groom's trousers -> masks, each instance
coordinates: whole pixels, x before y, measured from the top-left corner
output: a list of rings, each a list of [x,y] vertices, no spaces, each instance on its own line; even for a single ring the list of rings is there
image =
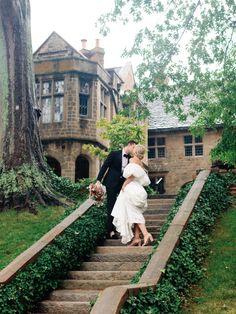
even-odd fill
[[[116,189],[113,189],[108,187],[106,191],[107,195],[107,213],[108,217],[107,228],[109,234],[111,231],[115,231],[115,227],[112,223],[113,219],[113,216],[111,216],[111,213],[115,203],[118,195],[120,191]]]

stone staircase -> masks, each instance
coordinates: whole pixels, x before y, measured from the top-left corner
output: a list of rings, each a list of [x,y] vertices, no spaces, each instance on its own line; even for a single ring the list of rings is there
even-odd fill
[[[115,240],[106,239],[101,245],[97,247],[95,252],[88,261],[83,263],[79,270],[70,271],[66,280],[61,281],[60,288],[54,291],[49,295],[48,299],[41,302],[38,306],[37,314],[49,313],[68,314],[86,314],[90,312],[91,306],[91,302],[94,302],[99,292],[108,287],[113,286],[128,284],[132,278],[140,268],[143,263],[152,249],[152,246],[138,247],[131,247],[122,245],[119,239]],[[158,238],[160,229],[168,213],[169,209],[174,202],[173,198],[168,199],[152,199],[148,200],[148,208],[145,213],[146,224],[148,231],[152,233],[154,240]]]

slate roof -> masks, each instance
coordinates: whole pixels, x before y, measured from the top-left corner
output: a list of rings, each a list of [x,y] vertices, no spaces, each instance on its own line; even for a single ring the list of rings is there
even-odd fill
[[[169,130],[174,129],[172,130],[181,129],[186,129],[190,126],[194,119],[193,117],[188,116],[187,120],[183,122],[179,121],[177,117],[172,113],[167,113],[165,112],[163,103],[160,101],[156,101],[152,103],[149,103],[147,106],[150,112],[150,115],[148,121],[149,126],[148,129],[151,130],[160,130],[164,131],[165,130]],[[189,105],[190,103],[191,97],[186,97],[184,101],[184,112],[188,112]]]

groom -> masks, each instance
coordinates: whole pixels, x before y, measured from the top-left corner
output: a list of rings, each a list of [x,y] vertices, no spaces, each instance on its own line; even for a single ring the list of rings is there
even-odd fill
[[[125,147],[121,150],[115,151],[111,151],[106,159],[103,164],[101,168],[97,177],[97,180],[101,182],[106,186],[107,196],[107,203],[108,225],[108,229],[107,238],[116,238],[115,229],[114,225],[112,223],[113,218],[111,215],[112,210],[116,201],[117,196],[119,193],[125,179],[122,175],[125,167],[129,162],[129,160],[137,143],[133,140],[130,140]]]

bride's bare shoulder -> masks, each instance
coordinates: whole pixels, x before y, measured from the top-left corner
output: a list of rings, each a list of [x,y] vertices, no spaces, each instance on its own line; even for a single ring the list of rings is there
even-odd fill
[[[134,158],[130,158],[129,163],[135,163],[135,159]]]
[[[138,161],[134,158],[131,158],[129,162],[129,163],[137,165],[141,167],[142,169],[143,167],[141,162],[136,162]]]

